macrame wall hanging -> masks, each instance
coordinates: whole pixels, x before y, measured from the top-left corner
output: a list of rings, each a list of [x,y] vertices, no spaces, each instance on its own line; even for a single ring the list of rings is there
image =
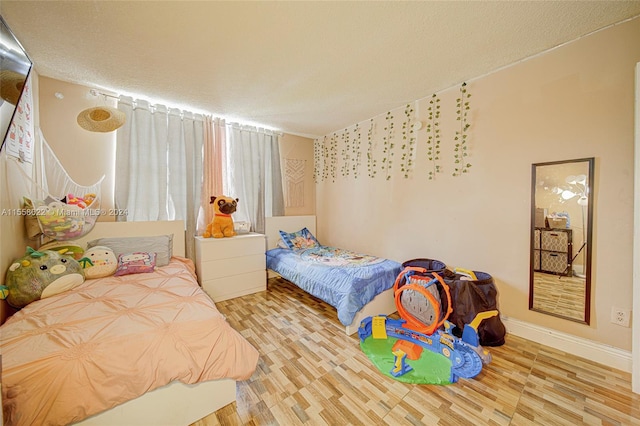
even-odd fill
[[[285,159],[285,171],[286,193],[286,207],[304,207],[304,188],[305,166],[305,160],[295,159]]]

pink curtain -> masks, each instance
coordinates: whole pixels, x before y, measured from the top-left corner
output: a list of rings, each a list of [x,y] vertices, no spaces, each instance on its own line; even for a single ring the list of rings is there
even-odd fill
[[[213,210],[209,202],[211,196],[216,196],[223,195],[223,170],[225,146],[225,121],[221,119],[206,116],[204,122],[204,132],[203,175],[201,199],[201,204],[198,218],[197,235],[201,235],[205,231],[206,227],[213,219]]]

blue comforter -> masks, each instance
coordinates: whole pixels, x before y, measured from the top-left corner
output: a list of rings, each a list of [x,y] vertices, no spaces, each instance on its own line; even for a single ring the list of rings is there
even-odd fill
[[[402,266],[399,262],[327,246],[316,246],[316,247],[298,250],[277,248],[266,251],[266,261],[267,267],[312,295],[321,299],[337,309],[339,321],[346,326],[351,324],[357,312],[377,295],[387,289],[392,287],[398,274],[402,271]]]

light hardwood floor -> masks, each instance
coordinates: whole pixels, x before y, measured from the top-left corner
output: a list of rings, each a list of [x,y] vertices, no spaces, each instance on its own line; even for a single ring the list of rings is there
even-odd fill
[[[222,302],[216,304],[233,327],[242,333],[261,353],[258,369],[248,381],[238,383],[237,403],[229,405],[193,425],[198,426],[225,425],[528,425],[640,425],[640,396],[631,392],[631,375],[524,339],[508,335],[504,346],[490,348],[493,360],[475,379],[462,379],[451,385],[408,385],[392,379],[380,373],[360,349],[357,335],[348,337],[339,323],[334,309],[283,280],[270,279],[267,291]]]
[[[535,272],[534,277],[534,283],[535,289],[534,293],[533,306],[536,310],[553,314],[580,321],[584,321],[585,309],[585,280],[582,278],[561,276],[557,275]]]

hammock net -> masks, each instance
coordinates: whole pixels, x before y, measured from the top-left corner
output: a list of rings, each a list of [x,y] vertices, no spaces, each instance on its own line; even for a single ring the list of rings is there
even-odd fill
[[[79,238],[91,231],[100,213],[100,190],[104,175],[94,184],[87,186],[76,183],[68,174],[38,129],[35,147],[37,153],[34,157],[34,179],[28,178],[31,182],[31,194],[23,198],[24,208],[32,214],[26,216],[27,235],[31,238],[39,235],[38,230],[45,236],[55,240],[64,241]]]

